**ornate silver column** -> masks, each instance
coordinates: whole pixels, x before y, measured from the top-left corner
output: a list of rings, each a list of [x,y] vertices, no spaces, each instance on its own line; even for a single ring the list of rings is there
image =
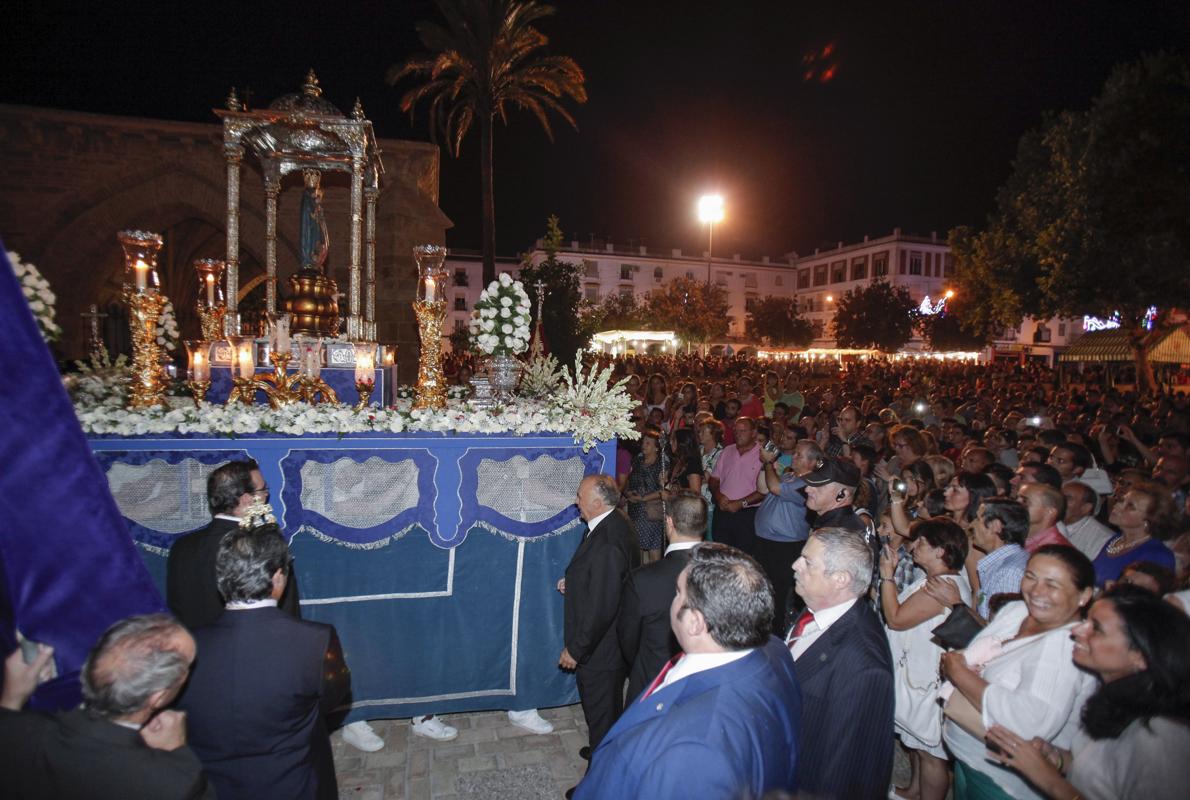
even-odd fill
[[[355,154],[352,159],[352,174],[350,208],[350,262],[348,338],[355,342],[364,338],[361,322],[361,259],[363,174],[364,162],[362,154]]]
[[[268,314],[275,314],[277,309],[277,287],[276,240],[278,197],[281,188],[279,180],[273,176],[267,176],[265,184],[266,200],[266,307]]]
[[[365,326],[364,337],[369,341],[377,341],[375,303],[376,281],[375,247],[376,233],[376,208],[379,192],[378,186],[370,185],[364,191],[366,202],[366,229],[365,233],[366,255],[365,290],[365,306],[364,310]]]
[[[224,321],[224,334],[230,336],[240,335],[240,319],[238,311],[239,223],[240,189],[240,168],[244,153],[243,149],[239,144],[225,143],[224,152],[227,163],[227,207],[226,302],[227,311]]]

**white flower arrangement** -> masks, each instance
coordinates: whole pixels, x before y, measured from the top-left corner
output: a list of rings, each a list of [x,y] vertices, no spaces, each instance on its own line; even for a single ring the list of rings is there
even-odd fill
[[[156,335],[157,344],[167,352],[173,352],[177,347],[180,336],[174,309],[172,302],[167,299],[157,322]]]
[[[528,361],[523,371],[519,386],[519,393],[525,397],[534,398],[544,398],[551,394],[562,381],[563,371],[558,361],[551,355],[539,356]]]
[[[451,385],[446,388],[446,395],[448,400],[464,400],[470,396],[471,392],[471,387],[466,385]]]
[[[26,300],[36,320],[43,339],[47,342],[57,341],[62,332],[55,320],[56,295],[51,291],[49,283],[33,264],[22,262],[18,253],[7,250],[7,256]]]
[[[472,433],[524,435],[570,433],[584,451],[613,437],[638,438],[629,418],[632,401],[623,389],[624,380],[609,388],[610,369],[583,374],[581,362],[576,363],[576,378],[563,372],[564,387],[546,401],[519,400],[502,408],[478,409],[472,403],[450,399],[444,410],[413,409],[411,399],[399,399],[393,407],[360,409],[345,405],[295,403],[275,410],[265,405],[226,405],[204,404],[200,407],[127,409],[110,397],[101,402],[76,397],[75,411],[86,434],[94,435],[140,436],[181,433],[232,437],[263,432],[297,436],[303,435],[419,431],[468,434]]]
[[[127,390],[131,374],[127,356],[121,353],[113,363],[105,347],[97,354],[93,354],[88,361],[76,361],[75,365],[79,371],[64,377],[63,382],[76,408],[76,412],[98,406],[123,407],[127,400]]]
[[[574,431],[575,441],[583,444],[584,453],[599,440],[605,440],[613,436],[629,439],[639,438],[640,434],[631,423],[631,411],[636,402],[625,390],[626,378],[611,384],[613,369],[609,366],[600,371],[596,364],[584,374],[581,353],[576,356],[573,371],[563,371],[561,377],[562,386],[549,396],[548,405],[552,413],[568,420],[568,429]]]
[[[473,345],[478,351],[486,354],[511,356],[524,352],[528,347],[530,335],[530,305],[528,296],[521,282],[513,280],[506,272],[482,291],[474,306],[469,328]]]

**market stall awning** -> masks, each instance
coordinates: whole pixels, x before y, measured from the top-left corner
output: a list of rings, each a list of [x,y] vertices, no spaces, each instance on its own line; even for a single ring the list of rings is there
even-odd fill
[[[1128,340],[1128,332],[1118,329],[1091,332],[1085,334],[1058,357],[1060,362],[1130,362],[1135,359]],[[1184,325],[1167,332],[1158,339],[1149,352],[1150,363],[1190,364],[1190,337]]]

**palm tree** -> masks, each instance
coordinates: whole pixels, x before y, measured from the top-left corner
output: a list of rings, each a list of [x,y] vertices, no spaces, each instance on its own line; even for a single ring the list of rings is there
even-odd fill
[[[394,84],[411,74],[425,80],[401,98],[400,107],[411,115],[419,101],[429,99],[431,135],[443,134],[448,148],[457,158],[462,141],[474,123],[478,123],[481,141],[481,179],[483,238],[483,277],[485,285],[495,278],[495,225],[493,179],[493,124],[497,115],[506,125],[508,106],[532,112],[553,141],[548,112],[552,110],[577,129],[576,123],[561,101],[566,95],[579,103],[586,102],[585,77],[581,68],[569,57],[544,55],[539,52],[549,41],[532,23],[555,12],[553,7],[534,0],[436,0],[447,25],[423,21],[416,26],[419,38],[429,52],[409,58],[403,65],[390,68],[387,82]]]

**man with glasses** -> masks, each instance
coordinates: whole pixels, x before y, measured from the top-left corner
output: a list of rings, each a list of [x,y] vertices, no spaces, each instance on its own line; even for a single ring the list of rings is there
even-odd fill
[[[175,616],[189,629],[213,623],[222,613],[224,605],[215,582],[215,557],[220,542],[225,534],[238,528],[241,517],[253,503],[268,503],[269,491],[256,461],[250,460],[230,462],[214,470],[208,478],[207,489],[208,505],[213,517],[207,527],[182,537],[173,544],[167,560],[167,604]],[[300,616],[296,580],[292,576],[278,606],[295,617]]]
[[[836,424],[830,431],[830,436],[823,449],[829,458],[850,457],[850,447],[865,440],[864,434],[860,427],[860,411],[853,405],[846,405],[838,414],[835,420]]]

